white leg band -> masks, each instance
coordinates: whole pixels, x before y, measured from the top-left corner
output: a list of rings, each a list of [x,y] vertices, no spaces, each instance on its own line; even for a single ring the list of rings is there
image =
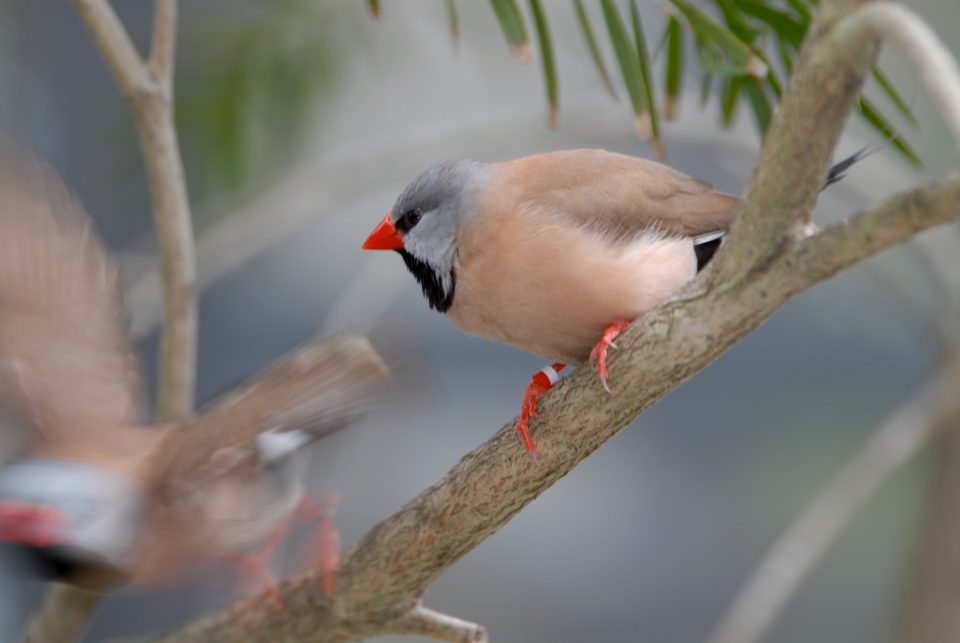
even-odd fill
[[[547,366],[540,370],[547,378],[551,386],[555,385],[560,379],[560,376],[556,369],[551,366]]]

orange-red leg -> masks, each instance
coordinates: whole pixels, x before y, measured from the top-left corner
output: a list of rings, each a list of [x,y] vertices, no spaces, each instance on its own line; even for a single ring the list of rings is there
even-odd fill
[[[274,576],[269,570],[269,563],[278,545],[287,534],[291,526],[291,520],[285,520],[276,526],[263,544],[251,552],[245,552],[226,554],[225,559],[238,565],[244,575],[244,581],[254,584],[258,590],[263,592],[270,597],[276,611],[283,612],[283,603]]]
[[[228,554],[225,558],[238,564],[248,579],[254,582],[259,590],[270,596],[278,612],[283,610],[283,603],[274,577],[269,570],[269,564],[278,546],[294,527],[318,520],[314,536],[311,539],[311,553],[316,555],[320,568],[323,572],[325,588],[329,595],[333,590],[333,580],[338,567],[340,543],[338,535],[333,525],[333,516],[338,499],[334,497],[321,504],[306,496],[293,514],[276,526],[263,544],[252,552],[247,552]]]
[[[537,400],[559,380],[559,372],[566,366],[561,363],[555,363],[542,369],[533,375],[531,383],[527,386],[517,422],[517,432],[529,454],[532,460],[536,461],[536,454],[537,448],[529,432],[529,418],[538,417]]]
[[[610,325],[603,333],[600,340],[592,350],[590,356],[591,363],[596,365],[602,386],[609,393],[611,392],[607,382],[607,379],[609,374],[607,366],[607,355],[610,348],[617,348],[614,340],[631,324],[633,320],[627,319],[621,319]]]
[[[339,496],[331,496],[321,504],[308,499],[310,503],[311,520],[320,519],[307,542],[307,559],[311,567],[319,570],[322,574],[323,585],[325,593],[330,596],[334,593],[336,576],[339,569],[339,561],[341,542],[339,535],[334,525],[334,516],[339,500]]]

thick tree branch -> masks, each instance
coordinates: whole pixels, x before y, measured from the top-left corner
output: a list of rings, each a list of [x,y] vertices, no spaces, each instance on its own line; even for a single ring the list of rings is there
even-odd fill
[[[485,444],[464,457],[446,476],[377,526],[345,555],[332,599],[325,596],[318,578],[310,574],[285,582],[279,587],[286,609],[283,619],[265,619],[259,596],[246,599],[201,620],[166,640],[180,643],[219,640],[326,642],[351,640],[384,633],[415,608],[430,582],[641,413],[755,328],[793,295],[851,264],[960,214],[956,178],[924,188],[855,217],[850,223],[804,239],[799,225],[814,203],[842,125],[878,50],[873,38],[839,40],[833,30],[843,17],[863,4],[862,0],[824,0],[771,129],[740,217],[716,265],[669,302],[641,318],[625,332],[611,361],[612,397],[603,391],[590,367],[578,370],[543,397],[540,418],[532,427],[541,450],[535,467],[517,444],[512,421]]]
[[[960,425],[960,354],[955,354],[937,374],[879,428],[825,489],[778,540],[738,593],[729,610],[708,639],[708,643],[757,643],[762,640],[797,589],[860,508],[890,476],[914,456],[940,432]]]
[[[843,40],[837,37],[836,26],[846,15],[862,6],[868,0],[838,0],[822,5],[810,27],[795,68],[768,132],[755,170],[746,190],[746,200],[734,224],[725,249],[716,257],[715,277],[729,284],[737,282],[734,277],[762,265],[785,245],[791,243],[798,229],[802,229],[814,206],[846,119],[868,73],[875,63],[878,51],[878,41],[862,33],[860,38]]]

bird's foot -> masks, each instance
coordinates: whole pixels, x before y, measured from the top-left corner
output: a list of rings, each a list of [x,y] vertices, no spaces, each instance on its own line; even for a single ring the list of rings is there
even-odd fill
[[[607,356],[610,348],[617,348],[614,340],[634,321],[629,319],[622,319],[615,322],[605,329],[600,340],[591,351],[590,358],[591,363],[596,366],[603,388],[609,393],[611,392],[607,380],[609,374],[607,364]]]
[[[321,573],[324,592],[328,597],[332,596],[335,590],[336,575],[339,569],[341,541],[338,533],[334,525],[334,515],[340,499],[337,495],[328,496],[323,502],[318,502],[308,497],[304,499],[300,510],[302,514],[301,521],[310,522],[317,521],[306,542],[306,559],[311,568]]]
[[[318,520],[316,528],[308,541],[309,545],[308,553],[312,560],[316,560],[323,573],[324,588],[328,595],[333,593],[333,582],[338,565],[340,544],[339,537],[333,525],[333,515],[339,498],[333,497],[320,503],[306,496],[295,511],[275,527],[264,543],[252,551],[228,554],[225,559],[238,565],[246,583],[252,585],[268,597],[271,610],[277,613],[283,612],[284,606],[277,581],[269,570],[269,565],[279,545],[293,528]]]
[[[275,527],[263,544],[251,551],[225,554],[224,559],[238,566],[241,576],[241,582],[257,591],[263,592],[269,599],[269,607],[272,612],[280,613],[284,611],[283,601],[275,579],[269,568],[269,563],[276,549],[291,527],[292,521],[288,518]]]
[[[563,369],[565,365],[561,363],[556,363],[542,369],[533,375],[531,382],[526,389],[517,422],[516,430],[531,458],[535,463],[537,447],[529,433],[529,419],[538,417],[537,403],[539,398],[559,380],[559,371]]]

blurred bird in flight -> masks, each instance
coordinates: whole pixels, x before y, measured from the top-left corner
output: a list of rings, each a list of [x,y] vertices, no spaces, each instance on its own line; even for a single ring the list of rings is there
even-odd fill
[[[54,577],[98,589],[121,580],[148,583],[175,577],[200,562],[229,553],[240,558],[255,576],[270,585],[266,565],[269,554],[296,517],[318,520],[329,531],[329,508],[304,504],[302,447],[359,420],[388,371],[366,338],[342,335],[313,341],[207,406],[193,418],[174,425],[150,426],[145,423],[139,373],[127,333],[117,274],[81,206],[51,170],[4,146],[0,151],[0,402],[6,414],[29,433],[27,451],[0,471],[0,539]],[[316,552],[329,590],[336,570],[336,551]],[[245,551],[266,540],[262,551],[249,555]],[[337,545],[334,532],[318,542]]]

